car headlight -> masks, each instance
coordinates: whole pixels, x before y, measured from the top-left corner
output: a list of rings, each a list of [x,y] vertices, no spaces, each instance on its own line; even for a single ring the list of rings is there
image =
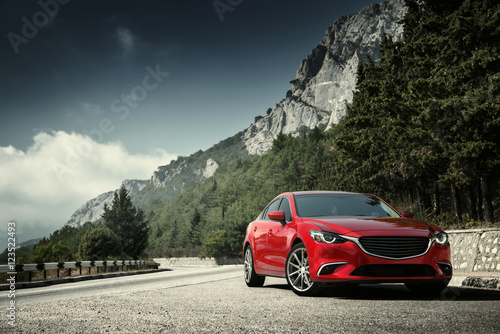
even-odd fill
[[[309,233],[312,239],[318,242],[333,244],[337,244],[346,242],[346,240],[341,237],[337,234],[336,234],[329,232],[317,230],[310,230]]]
[[[448,234],[445,232],[441,232],[437,234],[432,238],[432,241],[437,243],[443,245],[448,243]]]

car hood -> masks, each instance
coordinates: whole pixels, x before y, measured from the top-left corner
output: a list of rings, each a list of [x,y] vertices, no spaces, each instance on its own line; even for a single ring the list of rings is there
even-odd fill
[[[423,236],[427,237],[435,234],[436,231],[429,224],[412,219],[404,218],[385,218],[363,217],[323,217],[319,218],[302,220],[314,225],[322,230],[349,236],[357,237],[366,236],[388,235],[401,236]]]

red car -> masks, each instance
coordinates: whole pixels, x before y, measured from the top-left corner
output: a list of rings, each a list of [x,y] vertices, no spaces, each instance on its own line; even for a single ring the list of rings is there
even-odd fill
[[[343,192],[315,192],[288,192],[277,196],[247,228],[243,249],[245,283],[251,287],[263,286],[266,276],[284,277],[292,290],[299,295],[313,295],[319,292],[326,283],[346,283],[354,285],[361,283],[405,283],[409,289],[421,293],[438,293],[446,287],[452,276],[452,269],[448,235],[437,226],[414,220],[411,214],[397,211],[384,201],[374,195]]]

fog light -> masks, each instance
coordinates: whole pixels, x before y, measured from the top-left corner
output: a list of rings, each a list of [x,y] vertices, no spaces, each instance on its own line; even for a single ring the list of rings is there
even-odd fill
[[[451,276],[453,271],[451,265],[447,263],[438,263],[439,266],[441,270],[445,276]]]
[[[329,275],[333,273],[337,268],[345,264],[347,264],[347,262],[341,262],[337,263],[331,263],[323,265],[322,265],[318,271],[317,275]]]

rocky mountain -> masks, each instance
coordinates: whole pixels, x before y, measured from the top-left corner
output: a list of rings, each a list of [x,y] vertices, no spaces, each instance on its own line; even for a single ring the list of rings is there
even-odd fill
[[[292,86],[287,93],[285,98],[274,106],[268,115],[260,119],[248,128],[244,134],[243,139],[250,154],[263,154],[271,148],[273,140],[280,133],[297,135],[304,131],[315,127],[326,128],[337,123],[345,115],[347,103],[351,103],[356,82],[356,72],[359,61],[365,61],[367,56],[375,62],[379,61],[381,57],[379,49],[384,32],[398,40],[402,40],[403,25],[398,23],[403,17],[406,11],[404,0],[394,0],[394,1],[371,5],[363,9],[358,13],[338,19],[327,29],[326,33],[317,47],[313,49],[307,58],[303,60],[296,74],[295,79],[291,81]]]
[[[186,160],[182,160],[179,164],[172,164],[165,166],[160,166],[153,174],[150,181],[153,187],[167,187],[176,176],[184,172],[189,166]],[[206,162],[205,168],[197,169],[192,173],[194,177],[200,178],[200,182],[207,178],[211,177],[215,172],[219,166],[217,162],[210,157]],[[178,190],[174,185],[174,190]],[[184,185],[180,190],[184,189]]]
[[[85,222],[94,222],[102,218],[101,216],[104,212],[104,205],[106,202],[109,206],[111,204],[114,196],[115,191],[109,191],[98,196],[88,201],[75,211],[68,222],[65,224],[74,227],[78,227],[82,226]],[[149,182],[141,180],[126,180],[122,182],[126,188],[129,192],[131,196],[136,194],[143,189],[144,189]]]
[[[347,104],[351,102],[356,82],[356,72],[359,61],[364,61],[368,55],[376,63],[380,58],[380,42],[384,33],[391,35],[395,39],[402,40],[403,26],[397,22],[403,18],[406,11],[403,0],[393,1],[370,5],[355,14],[338,19],[329,27],[320,42],[302,62],[288,91],[285,98],[268,111],[267,115],[256,117],[256,121],[247,129],[217,144],[205,151],[199,151],[188,157],[180,157],[166,165],[158,167],[149,180],[136,182],[141,186],[132,189],[131,193],[134,204],[138,206],[148,205],[155,201],[168,201],[174,198],[193,185],[199,184],[214,174],[218,168],[247,155],[260,155],[271,149],[274,138],[281,132],[287,134],[298,135],[316,127],[326,129],[339,121],[345,114]],[[78,226],[88,221],[97,221],[100,217],[104,203],[112,200],[113,190],[95,198],[86,203],[73,214],[67,225]]]

